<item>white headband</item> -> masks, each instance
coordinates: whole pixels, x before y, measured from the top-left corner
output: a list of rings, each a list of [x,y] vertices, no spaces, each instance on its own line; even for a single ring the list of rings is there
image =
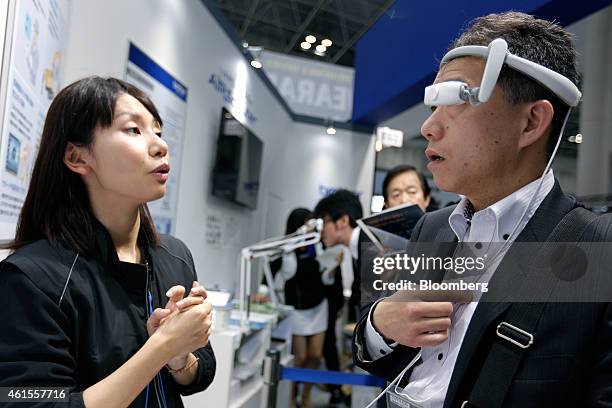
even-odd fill
[[[577,106],[581,98],[581,93],[574,83],[564,76],[546,67],[510,53],[506,41],[498,37],[490,43],[488,47],[482,46],[461,46],[450,51],[443,57],[441,65],[455,58],[469,56],[480,56],[486,58],[486,63],[480,87],[471,88],[465,83],[458,81],[449,81],[431,85],[425,88],[424,103],[429,106],[462,104],[468,102],[474,105],[488,101],[492,93],[504,63],[515,70],[524,74],[545,87],[557,96],[565,103],[571,107]]]

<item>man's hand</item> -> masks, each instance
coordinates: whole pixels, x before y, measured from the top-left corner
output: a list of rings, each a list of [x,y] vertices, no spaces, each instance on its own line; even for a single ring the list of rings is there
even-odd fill
[[[448,339],[451,323],[451,316],[454,310],[453,303],[467,303],[471,301],[472,297],[470,292],[460,291],[399,291],[375,305],[372,315],[372,323],[375,329],[385,337],[406,346],[415,348],[426,346],[437,346]]]

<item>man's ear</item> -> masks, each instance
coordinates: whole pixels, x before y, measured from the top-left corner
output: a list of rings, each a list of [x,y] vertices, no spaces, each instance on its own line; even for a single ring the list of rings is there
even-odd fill
[[[77,146],[74,144],[69,142],[67,145],[64,156],[64,164],[72,171],[76,173],[82,175],[88,175],[91,169],[88,163],[87,158],[87,147]]]
[[[345,228],[350,225],[350,220],[348,215],[346,214],[336,220],[337,225],[339,229]]]
[[[551,103],[547,100],[539,100],[527,103],[525,107],[525,119],[519,140],[519,148],[525,148],[545,138],[547,131],[550,129],[554,113],[554,109]]]

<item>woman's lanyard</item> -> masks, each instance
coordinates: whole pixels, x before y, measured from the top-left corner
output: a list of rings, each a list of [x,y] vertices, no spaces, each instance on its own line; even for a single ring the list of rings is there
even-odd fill
[[[148,312],[147,321],[153,313],[153,299],[151,290],[152,282],[152,271],[150,267],[144,251],[141,251],[145,257],[146,277],[146,304],[148,307]],[[167,408],[166,396],[165,395],[163,381],[161,372],[158,372],[154,378],[153,383],[158,400],[163,404],[163,408]],[[149,394],[150,382],[147,386],[146,391],[145,408],[149,407],[148,406]],[[157,378],[159,381],[159,388],[156,380]]]

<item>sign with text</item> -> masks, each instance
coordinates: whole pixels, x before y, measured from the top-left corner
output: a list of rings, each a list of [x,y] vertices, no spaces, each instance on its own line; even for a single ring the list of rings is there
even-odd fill
[[[403,131],[389,128],[390,127],[378,127],[376,131],[377,133],[377,137],[381,142],[384,147],[396,147],[401,148],[403,144]]]
[[[294,113],[309,116],[343,122],[349,121],[352,115],[354,69],[347,67],[295,57],[268,51],[263,51],[260,57],[265,73]]]
[[[7,9],[5,4],[0,5],[0,18],[5,19],[0,26],[3,32],[0,37],[6,36],[1,44],[6,46],[3,63],[7,64],[3,69],[0,79],[0,88],[4,99],[0,101],[0,217],[0,239],[13,239],[21,208],[26,197],[47,111],[53,99],[60,89],[61,70],[67,36],[67,28],[70,0],[47,1],[23,0],[11,4],[15,7]]]
[[[185,134],[188,89],[185,85],[166,71],[139,48],[130,43],[125,77],[127,81],[138,87],[148,95],[156,106],[163,122],[163,139],[167,142],[172,170],[168,179],[165,196],[148,204],[149,208],[157,229],[160,233],[169,234],[174,233],[176,224],[176,217],[182,152]]]

